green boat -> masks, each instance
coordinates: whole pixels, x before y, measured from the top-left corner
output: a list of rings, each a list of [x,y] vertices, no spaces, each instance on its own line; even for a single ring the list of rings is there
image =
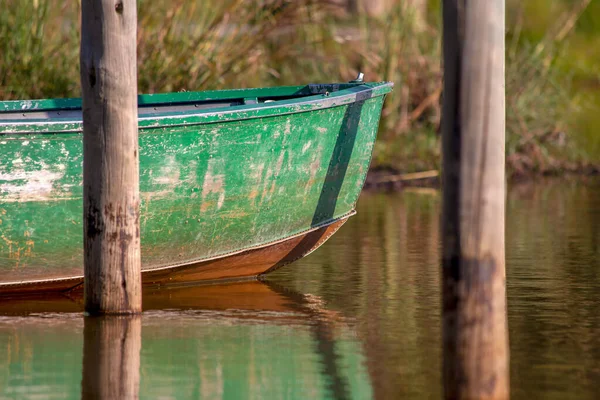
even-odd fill
[[[144,284],[174,283],[257,277],[309,254],[321,245],[352,215],[369,167],[385,95],[392,90],[392,82],[372,83],[355,82],[340,84],[312,84],[303,86],[144,95],[139,96],[139,114],[142,274]],[[81,99],[55,99],[0,102],[0,252],[0,294],[70,290],[80,287],[83,280],[82,142]]]

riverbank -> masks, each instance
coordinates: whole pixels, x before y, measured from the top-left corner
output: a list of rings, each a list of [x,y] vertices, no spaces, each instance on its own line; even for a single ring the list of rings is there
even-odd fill
[[[374,167],[370,169],[365,182],[364,190],[369,191],[398,191],[407,188],[423,187],[426,188],[437,188],[441,187],[441,170],[432,170],[408,173],[403,173],[397,170]],[[519,174],[507,172],[507,180],[509,184],[518,184],[535,182],[548,179],[576,179],[583,182],[600,177],[600,167],[592,164],[581,166],[577,166],[570,170],[566,169],[554,172],[538,173],[531,172]]]

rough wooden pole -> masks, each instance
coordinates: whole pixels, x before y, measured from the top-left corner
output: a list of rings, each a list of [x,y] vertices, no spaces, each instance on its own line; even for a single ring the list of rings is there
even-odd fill
[[[140,258],[137,105],[136,39],[137,23],[136,0],[82,0],[80,68],[83,103],[83,134],[84,156],[83,169],[84,191],[84,246],[85,310],[91,314],[104,314],[135,313],[141,311],[141,281]]]
[[[84,317],[84,331],[82,389],[82,399],[104,399],[108,400],[121,399],[137,399],[139,395],[141,335],[141,316],[137,315],[129,316]]]
[[[444,94],[443,99],[443,213],[442,222],[443,244],[443,312],[444,378],[445,397],[449,399],[504,399],[509,398],[508,343],[506,304],[504,237],[505,227],[505,128],[504,47],[505,0],[472,1],[462,0],[444,0],[443,5]]]

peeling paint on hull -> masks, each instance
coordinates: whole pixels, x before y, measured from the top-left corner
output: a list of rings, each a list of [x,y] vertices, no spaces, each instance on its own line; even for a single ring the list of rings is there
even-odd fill
[[[262,263],[259,269],[248,270],[235,255],[248,250],[268,247],[344,221],[353,211],[368,169],[385,93],[391,91],[391,84],[342,85],[337,93],[333,86],[321,85],[304,94],[305,87],[273,89],[269,97],[267,89],[246,90],[247,97],[272,98],[276,101],[251,106],[233,106],[221,111],[180,112],[176,121],[172,107],[184,95],[186,107],[196,102],[223,100],[239,91],[173,94],[173,98],[141,96],[139,103],[158,107],[156,119],[140,127],[140,168],[142,263],[146,278],[177,265],[181,267],[229,257],[231,262],[219,265],[223,272],[210,274],[188,273],[186,279],[195,280],[250,276],[265,272],[277,264]],[[16,121],[0,111],[0,147],[4,156],[0,161],[0,294],[29,282],[63,281],[82,275],[82,143],[75,112],[74,120],[36,120]],[[28,102],[27,109],[43,112],[53,108],[45,100]],[[160,113],[160,104],[171,106],[167,116]],[[10,111],[13,105],[3,102],[0,109]],[[320,89],[329,92],[327,96],[318,94]],[[304,97],[290,99],[295,92]],[[238,119],[244,112],[252,117]],[[56,129],[70,125],[73,130]],[[273,115],[273,109],[286,111]]]

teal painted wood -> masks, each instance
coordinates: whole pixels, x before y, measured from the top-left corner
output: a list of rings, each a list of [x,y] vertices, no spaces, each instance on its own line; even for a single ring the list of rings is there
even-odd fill
[[[385,93],[391,90],[391,83],[367,84],[315,85],[300,87],[154,95],[140,96],[140,106],[153,108],[145,115],[140,109],[140,170],[142,258],[143,270],[192,262],[274,242],[331,222],[352,212],[367,174]],[[0,135],[0,283],[63,278],[82,275],[82,147],[81,124],[77,109],[79,99],[0,103]],[[211,107],[210,102],[226,100],[234,105],[239,98],[241,105],[196,110],[196,105]],[[259,104],[243,104],[244,98],[256,98]],[[70,111],[67,117],[51,114]]]

